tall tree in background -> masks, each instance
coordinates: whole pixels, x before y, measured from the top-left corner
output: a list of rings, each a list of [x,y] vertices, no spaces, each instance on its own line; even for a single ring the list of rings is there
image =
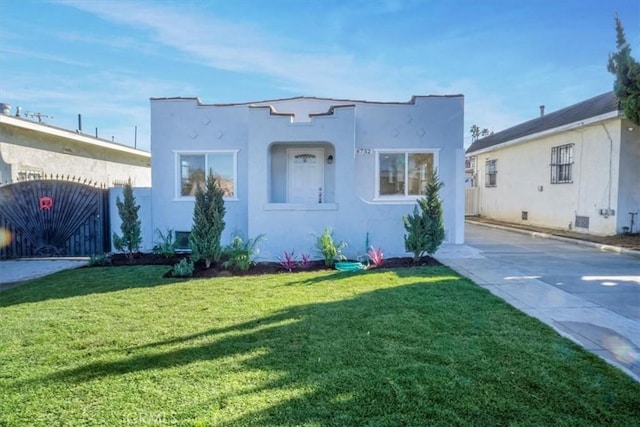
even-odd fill
[[[480,134],[480,128],[475,124],[473,124],[470,129],[470,131],[472,138],[472,142],[474,142],[479,138]]]
[[[189,239],[192,252],[192,259],[196,262],[203,259],[207,269],[211,266],[212,262],[218,262],[222,256],[221,235],[225,226],[224,218],[225,212],[224,201],[223,197],[224,193],[213,174],[208,174],[205,189],[198,185],[195,195],[195,203],[193,217],[193,223]]]
[[[480,138],[478,137],[485,137],[491,135],[491,132],[486,128],[485,128],[481,130],[480,129],[477,125],[473,124],[470,129],[470,131],[472,138],[472,142],[474,142]]]
[[[619,100],[626,117],[636,125],[640,125],[640,65],[631,55],[631,48],[626,39],[622,23],[617,15],[615,19],[617,38],[616,45],[618,50],[614,53],[609,53],[608,71],[615,75],[616,79],[614,83],[614,91]]]

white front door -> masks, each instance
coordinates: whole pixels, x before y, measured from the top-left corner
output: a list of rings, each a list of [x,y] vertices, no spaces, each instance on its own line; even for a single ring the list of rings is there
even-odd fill
[[[287,181],[287,203],[313,204],[322,203],[324,199],[323,177],[324,165],[324,149],[313,148],[311,149],[287,149],[288,166]]]

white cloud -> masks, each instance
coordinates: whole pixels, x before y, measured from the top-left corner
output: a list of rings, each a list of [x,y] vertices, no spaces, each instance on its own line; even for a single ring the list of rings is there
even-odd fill
[[[116,25],[125,25],[148,38],[140,42],[147,47],[157,42],[170,50],[160,48],[164,55],[181,55],[181,60],[227,71],[266,76],[271,79],[270,85],[293,94],[384,101],[408,101],[412,95],[461,93],[465,95],[465,136],[471,123],[497,131],[527,119],[508,109],[504,97],[491,94],[491,88],[484,89],[470,79],[450,82],[438,81],[426,65],[399,64],[386,58],[366,58],[358,52],[345,52],[334,46],[307,46],[292,38],[278,37],[257,26],[238,21],[228,22],[210,14],[205,15],[191,4],[177,8],[165,3],[142,3],[63,1],[62,3],[95,15]],[[164,88],[157,80],[149,87],[140,89],[133,83],[131,88],[122,88],[128,82],[117,83],[115,79],[110,79],[110,88],[126,89],[131,96],[156,96],[172,88],[176,94],[184,94],[177,83]],[[395,0],[379,6],[384,10],[395,10],[403,5]],[[456,39],[467,37],[454,32],[447,36]],[[189,88],[188,94],[198,94],[197,89]],[[435,39],[434,44],[441,47],[441,41]],[[110,96],[117,96],[118,91],[111,91]],[[127,39],[119,43],[130,43]]]
[[[40,52],[33,51],[17,48],[10,47],[8,48],[3,46],[0,50],[0,52],[3,56],[8,54],[20,57],[27,57],[46,61],[51,62],[55,62],[76,67],[87,67],[86,63],[74,60],[62,55],[57,55]],[[8,59],[4,58],[3,61]]]
[[[394,97],[403,90],[389,89],[389,78],[403,73],[397,67],[379,62],[360,60],[352,53],[316,53],[333,50],[313,47],[301,48],[297,40],[271,36],[268,32],[249,24],[223,21],[212,16],[204,17],[187,8],[175,9],[165,5],[133,4],[124,7],[122,3],[99,2],[62,2],[116,23],[123,24],[149,33],[152,39],[187,55],[188,60],[213,68],[244,73],[268,75],[275,80],[275,85],[295,91],[322,96],[337,96],[353,98],[371,97],[376,100],[385,100],[389,95]],[[405,87],[410,87],[414,76],[406,75],[400,79]],[[407,93],[402,96],[408,98],[412,93]]]

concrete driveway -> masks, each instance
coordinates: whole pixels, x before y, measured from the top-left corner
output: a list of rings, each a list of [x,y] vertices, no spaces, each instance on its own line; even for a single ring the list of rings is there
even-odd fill
[[[72,259],[59,259],[50,258],[46,259],[30,259],[10,260],[0,261],[0,292],[19,285],[25,281],[44,276],[63,270],[77,268],[84,266],[88,264],[88,260],[84,258]]]
[[[465,234],[466,245],[457,249],[453,247],[445,248],[436,255],[439,260],[524,312],[545,322],[561,334],[622,369],[640,382],[640,258],[628,255],[601,251],[594,247],[546,238],[533,237],[530,232],[507,231],[487,226],[467,223]]]

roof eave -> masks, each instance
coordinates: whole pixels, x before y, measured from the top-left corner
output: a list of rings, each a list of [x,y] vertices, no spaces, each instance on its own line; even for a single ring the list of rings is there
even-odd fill
[[[466,153],[468,155],[477,155],[524,143],[563,132],[583,127],[592,126],[604,121],[624,117],[624,113],[621,111],[612,111],[607,113],[554,128],[524,136],[513,140],[507,141],[487,147]]]
[[[71,131],[13,117],[4,115],[0,115],[0,123],[4,123],[7,125],[59,137],[78,142],[84,143],[89,145],[139,156],[150,158],[150,153],[145,151],[93,137],[80,133],[75,133]]]

